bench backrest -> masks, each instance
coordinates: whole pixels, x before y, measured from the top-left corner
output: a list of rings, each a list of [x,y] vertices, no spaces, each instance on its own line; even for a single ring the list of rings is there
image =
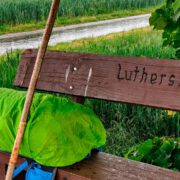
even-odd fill
[[[106,55],[99,55],[83,53],[72,53],[52,51],[47,51],[37,85],[37,89],[85,97],[101,99],[122,102],[145,105],[155,107],[175,110],[180,111],[180,61],[172,60],[163,60],[143,58],[118,57]],[[37,50],[33,49],[29,49],[24,52],[22,56],[14,84],[15,86],[22,87],[28,87],[37,54]]]

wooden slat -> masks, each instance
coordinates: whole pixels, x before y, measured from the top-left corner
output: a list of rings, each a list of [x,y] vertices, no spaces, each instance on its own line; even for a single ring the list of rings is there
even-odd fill
[[[58,169],[56,180],[111,180],[134,180],[132,179],[141,180],[139,179],[148,180],[179,180],[180,178],[180,173],[147,164],[133,161],[119,157],[103,153],[97,153],[99,154],[94,154],[92,158],[88,159],[69,167]],[[4,157],[4,161],[6,156],[6,163],[8,163],[9,157],[9,155],[4,153],[0,152],[0,157]],[[19,162],[24,160],[23,158],[19,158]]]
[[[5,164],[1,163],[0,164],[0,180],[4,180],[5,178]]]
[[[6,170],[5,172],[5,166],[6,168],[9,162],[10,156],[10,154],[8,153],[3,153],[1,150],[0,153],[0,180],[4,180],[5,178],[5,174]],[[21,174],[17,176],[14,180],[24,180],[25,178],[25,174],[23,171]],[[22,164],[25,160],[24,158],[18,158],[18,160],[16,166],[17,167]]]
[[[10,156],[10,153],[7,153],[0,151],[0,163],[3,164],[8,164]],[[17,163],[17,167],[18,166],[24,162],[25,160],[25,158],[19,158]]]
[[[180,110],[180,61],[170,60],[162,60],[143,58],[138,58],[118,57],[92,54],[72,53],[68,53],[52,51],[47,51],[45,59],[37,85],[37,89],[49,91],[58,92],[85,97],[96,98],[115,101],[146,105],[156,107],[176,110]],[[23,54],[14,84],[21,87],[28,87],[30,78],[37,53],[37,50],[26,50]],[[129,79],[131,73],[131,80],[125,80],[125,75]]]

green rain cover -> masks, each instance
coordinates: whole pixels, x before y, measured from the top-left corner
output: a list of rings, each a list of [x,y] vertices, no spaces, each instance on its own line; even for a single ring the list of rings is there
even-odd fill
[[[88,108],[82,105],[73,102],[66,98],[51,95],[36,93],[32,105],[30,112],[26,129],[20,151],[20,155],[30,158],[41,164],[46,166],[61,167],[70,165],[80,161],[85,158],[88,153],[94,148],[100,147],[105,144],[106,135],[104,127],[98,117]],[[8,89],[0,88],[0,150],[2,151],[11,152],[18,128],[25,99],[26,92],[24,92]]]

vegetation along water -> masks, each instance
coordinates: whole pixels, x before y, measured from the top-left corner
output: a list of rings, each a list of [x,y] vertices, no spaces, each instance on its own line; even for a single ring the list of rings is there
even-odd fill
[[[163,0],[61,0],[61,3],[56,22],[54,26],[59,26],[66,25],[82,23],[117,18],[129,16],[143,14],[152,12],[163,3]],[[51,4],[51,0],[44,0],[39,3],[39,0],[15,0],[17,1],[11,0],[0,1],[0,35],[5,34],[26,31],[30,31],[39,29],[43,29],[45,26],[49,8]]]

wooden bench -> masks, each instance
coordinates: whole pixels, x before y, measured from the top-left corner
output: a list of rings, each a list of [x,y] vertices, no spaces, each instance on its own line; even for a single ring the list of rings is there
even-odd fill
[[[84,103],[84,98],[93,98],[119,102],[123,102],[173,110],[180,111],[180,61],[151,59],[145,58],[137,58],[119,57],[80,53],[69,53],[53,51],[47,51],[38,81],[37,85],[37,89],[52,92],[68,94],[72,96],[73,100],[80,103]],[[132,179],[155,179],[162,180],[166,179],[173,180],[180,180],[180,173],[139,162],[133,161],[119,157],[103,153],[98,153],[93,155],[90,159],[81,162],[69,167],[58,169],[56,179],[59,180],[81,180],[93,179],[97,180]],[[14,84],[15,86],[24,88],[28,87],[34,64],[37,54],[37,50],[28,49],[22,55],[22,56]],[[7,163],[10,155],[5,153],[0,152],[0,179],[3,179]],[[18,163],[25,161],[20,157]],[[18,179],[23,179],[23,174],[19,176]]]

